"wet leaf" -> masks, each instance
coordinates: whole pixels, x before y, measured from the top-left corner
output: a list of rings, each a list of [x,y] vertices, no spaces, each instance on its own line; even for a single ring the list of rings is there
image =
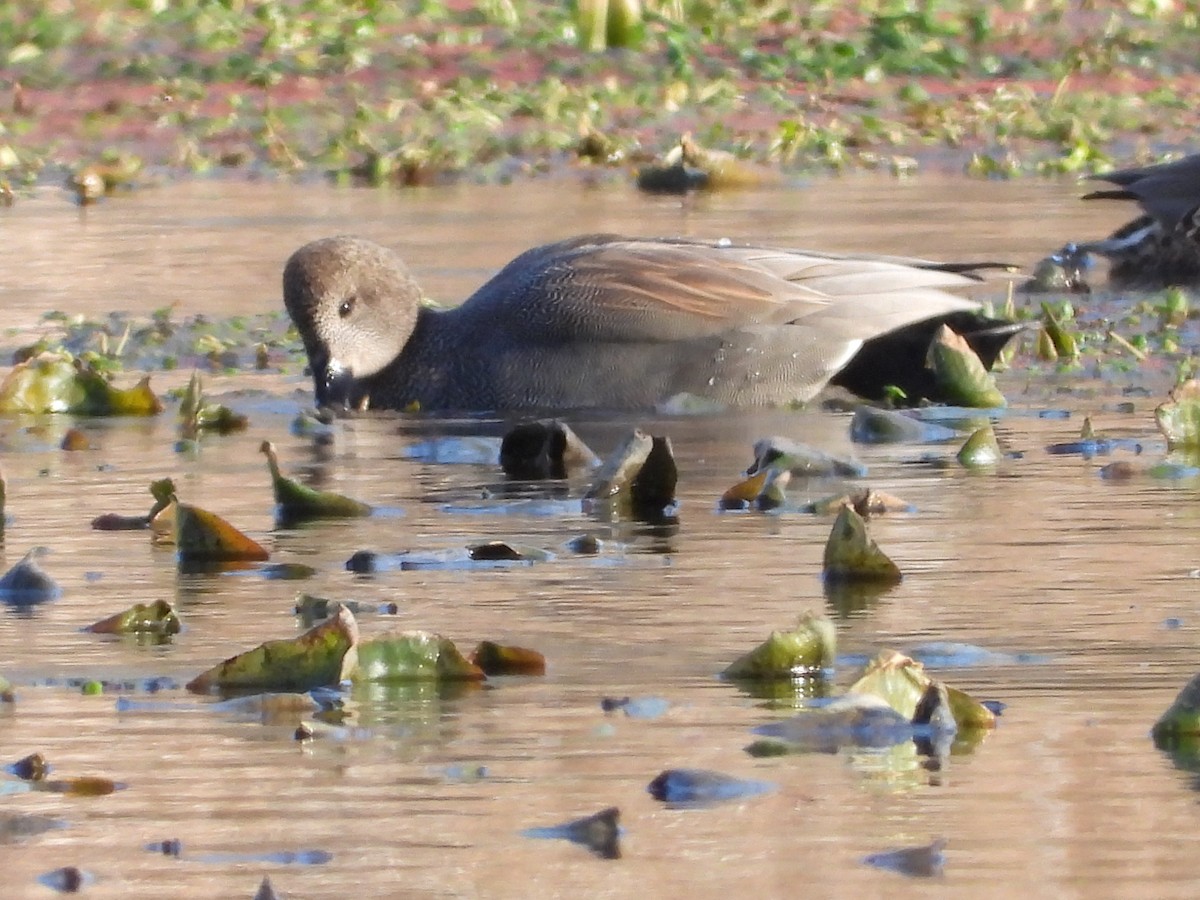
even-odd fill
[[[864,477],[867,473],[867,468],[855,460],[837,457],[791,439],[779,436],[770,436],[756,441],[753,447],[754,461],[746,471],[749,476],[768,469],[785,469],[798,478],[839,476],[851,478]]]
[[[214,690],[304,691],[328,685],[336,685],[346,677],[355,664],[355,650],[359,643],[357,624],[349,610],[342,608],[330,619],[293,639],[269,641],[251,650],[228,659],[198,676],[186,685],[187,689],[197,693],[208,693]]]
[[[1200,381],[1193,379],[1176,386],[1171,392],[1169,400],[1159,405],[1155,410],[1156,426],[1166,439],[1170,448],[1200,448]]]
[[[78,428],[68,428],[60,443],[60,449],[69,452],[74,452],[85,451],[91,449],[91,443],[89,438],[85,432]]]
[[[722,495],[719,501],[720,509],[743,509],[750,506],[766,484],[769,472],[765,468],[743,479],[726,490]]]
[[[716,771],[701,769],[669,769],[662,772],[649,783],[647,790],[654,799],[676,807],[695,808],[744,799],[772,791],[775,786],[769,782],[737,778]]]
[[[922,698],[935,682],[924,670],[923,666],[909,657],[894,651],[886,650],[880,652],[864,669],[859,678],[847,689],[848,693],[868,694],[881,698],[904,717],[912,720]],[[957,726],[962,729],[991,728],[995,723],[995,715],[987,707],[960,690],[948,686],[948,701]]]
[[[359,644],[357,666],[349,675],[356,682],[431,680],[483,680],[486,676],[480,668],[463,656],[452,641],[440,635],[423,631],[410,631],[388,634]]]
[[[886,410],[864,404],[856,407],[850,426],[851,440],[857,443],[877,444],[882,443],[937,443],[955,439],[958,435],[957,430],[932,422],[923,421],[914,415],[896,410]]]
[[[175,543],[178,549],[178,556],[181,561],[257,561],[269,559],[268,551],[222,518],[211,512],[173,500],[151,522],[152,530],[161,517],[164,521],[173,519]]]
[[[309,693],[285,692],[269,692],[234,698],[214,704],[212,709],[221,712],[257,718],[263,725],[284,725],[296,727],[305,716],[310,716],[322,708]]]
[[[82,630],[95,633],[116,634],[145,633],[163,635],[177,634],[181,627],[179,618],[173,606],[165,600],[160,599],[149,604],[136,604],[123,611],[89,625]]]
[[[153,520],[171,501],[176,489],[171,478],[164,478],[150,484],[150,491],[155,501],[147,515],[143,516],[130,516],[112,513],[103,514],[92,520],[91,527],[96,530],[140,530],[150,527]],[[169,531],[169,538],[162,543],[174,543],[174,525],[173,520],[169,524],[164,521],[159,522],[159,529]]]
[[[30,605],[52,600],[61,595],[61,588],[41,567],[38,560],[49,552],[47,547],[34,547],[22,559],[0,578],[0,600],[14,605]]]
[[[618,807],[610,807],[595,814],[555,826],[526,829],[523,834],[528,837],[540,839],[563,839],[585,846],[596,855],[605,859],[618,859],[621,855],[619,843],[620,833]]]
[[[652,696],[636,697],[626,697],[617,698],[607,697],[602,699],[600,704],[603,711],[607,713],[619,710],[628,718],[639,719],[652,719],[661,717],[669,711],[671,704],[666,698]]]
[[[512,675],[544,675],[546,666],[545,657],[536,651],[516,646],[504,645],[489,641],[481,641],[470,656],[470,662],[481,669],[487,676]]]
[[[69,353],[47,351],[14,367],[0,384],[0,413],[66,413],[91,416],[126,415],[145,416],[162,412],[162,405],[150,389],[148,377],[142,379],[134,388],[115,389],[104,376]]]
[[[995,385],[994,379],[965,339],[944,324],[939,330],[930,346],[928,365],[932,368],[941,394],[951,404],[977,408],[1006,407],[1006,400]]]
[[[67,866],[47,872],[38,877],[38,882],[49,889],[62,893],[77,893],[95,881],[95,876],[74,866]]]
[[[956,457],[963,466],[970,468],[982,468],[996,465],[1001,460],[1003,455],[991,425],[989,424],[973,432],[960,449]]]
[[[1079,354],[1078,343],[1074,335],[1069,332],[1060,317],[1055,314],[1048,303],[1043,302],[1041,306],[1045,319],[1042,333],[1049,338],[1056,357],[1071,361],[1077,360]],[[1039,335],[1039,347],[1042,340]]]
[[[595,467],[600,460],[564,421],[553,419],[519,423],[506,433],[501,444],[499,458],[502,469],[509,478],[525,480],[558,479],[566,478],[572,471]]]
[[[307,627],[311,627],[317,620],[324,619],[337,610],[339,605],[344,606],[357,618],[367,615],[396,615],[398,611],[397,603],[362,603],[350,600],[334,600],[304,593],[299,593],[296,598],[295,612],[302,620]]]
[[[871,854],[864,858],[864,864],[913,877],[937,877],[943,874],[945,860],[944,849],[946,845],[945,839],[939,838],[926,845]]]
[[[746,751],[752,756],[765,757],[799,753],[833,753],[844,747],[884,748],[910,742],[914,733],[910,717],[896,710],[880,697],[868,694],[850,692],[843,696],[808,707],[792,718],[755,727],[754,733],[763,737],[747,746]]]
[[[181,401],[179,413],[181,437],[186,440],[195,440],[202,431],[214,431],[222,435],[247,428],[248,421],[245,416],[234,412],[227,407],[219,404],[208,403],[203,395],[201,378],[198,372],[194,371]]]
[[[1169,707],[1159,718],[1152,728],[1152,734],[1156,743],[1161,745],[1187,738],[1196,741],[1200,738],[1200,674],[1196,674],[1183,688]]]
[[[629,489],[653,449],[653,438],[639,430],[635,430],[625,440],[605,461],[592,484],[584,496],[584,500],[599,500],[613,497],[620,493]]]
[[[900,569],[878,546],[868,532],[865,519],[848,506],[843,506],[837,516],[826,544],[824,553],[823,572],[826,581],[867,581],[881,583],[897,583],[903,578]]]
[[[721,673],[726,679],[778,679],[821,670],[832,667],[836,654],[836,628],[829,619],[807,612],[801,618],[795,630],[788,632],[774,630],[766,641],[732,663]]]
[[[314,518],[360,517],[370,515],[372,509],[369,505],[334,492],[317,490],[285,477],[281,474],[274,445],[269,441],[263,441],[259,450],[266,455],[273,485],[274,495],[280,517],[289,520],[298,520]]]
[[[51,766],[41,753],[33,753],[4,768],[10,773],[23,780],[32,781],[44,780],[51,770]]]
[[[850,507],[865,519],[871,516],[889,513],[901,513],[914,511],[913,505],[893,495],[872,489],[865,488],[852,494],[845,494],[825,498],[813,502],[804,507],[805,511],[821,515],[832,514],[839,511],[844,507]]]
[[[51,793],[65,794],[73,796],[92,797],[104,796],[125,789],[127,785],[99,776],[80,776],[71,778],[43,780],[30,783],[34,790]]]

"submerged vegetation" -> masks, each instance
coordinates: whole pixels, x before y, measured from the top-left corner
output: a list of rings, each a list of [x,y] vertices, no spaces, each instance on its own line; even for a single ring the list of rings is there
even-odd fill
[[[62,7],[21,1],[0,9],[0,91],[8,94],[0,137],[0,177],[15,187],[46,174],[67,175],[83,203],[137,180],[140,165],[186,172],[230,169],[392,184],[422,183],[450,176],[501,180],[571,164],[619,174],[670,149],[687,132],[712,149],[787,168],[871,166],[906,172],[925,159],[986,177],[1088,170],[1110,160],[1184,145],[1197,130],[1193,36],[1200,16],[1196,3],[1050,3],[870,0],[851,9],[825,0],[800,8],[777,0],[693,0],[560,4],[497,0],[476,4],[430,0],[341,3],[328,0],[151,3],[90,0]]]

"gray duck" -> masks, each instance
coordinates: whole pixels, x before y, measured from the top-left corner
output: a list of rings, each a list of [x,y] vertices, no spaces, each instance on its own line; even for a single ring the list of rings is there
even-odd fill
[[[1171,162],[1119,170],[1091,177],[1117,186],[1087,193],[1083,200],[1133,200],[1144,213],[1117,229],[1107,239],[1068,245],[1060,255],[1094,253],[1109,259],[1109,282],[1116,287],[1152,289],[1171,285],[1188,286],[1200,285],[1200,153]]]
[[[888,385],[899,386],[912,399],[939,399],[925,359],[931,335],[944,323],[966,336],[989,367],[1009,337],[1022,326],[982,317],[976,302],[949,292],[979,282],[976,270],[998,264],[949,264],[897,258],[839,255],[707,241],[587,235],[537,247],[519,255],[458,308],[436,309],[425,304],[416,282],[395,252],[357,236],[337,236],[308,243],[290,256],[283,273],[284,301],[307,349],[318,406],[404,410],[653,409],[682,394],[737,407],[806,403],[831,381],[864,396],[880,396]]]

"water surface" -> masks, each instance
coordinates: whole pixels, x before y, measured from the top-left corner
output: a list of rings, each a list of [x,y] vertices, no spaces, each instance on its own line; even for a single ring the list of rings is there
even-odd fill
[[[494,466],[433,464],[406,458],[405,449],[440,433],[499,435],[503,422],[374,417],[341,423],[330,448],[290,434],[291,418],[311,400],[309,381],[296,368],[212,379],[254,422],[246,434],[207,439],[197,455],[177,454],[174,420],[85,422],[95,449],[69,455],[56,448],[66,421],[0,420],[9,501],[2,557],[7,566],[37,543],[53,548],[45,566],[65,588],[61,599],[33,610],[0,610],[0,669],[20,685],[18,704],[4,712],[4,763],[40,750],[63,776],[98,773],[128,784],[128,790],[91,800],[43,794],[0,797],[0,815],[51,815],[69,826],[0,846],[7,896],[46,896],[37,875],[70,864],[96,875],[86,893],[99,897],[250,897],[264,873],[291,897],[866,896],[903,895],[1191,897],[1199,872],[1194,778],[1153,747],[1147,730],[1196,668],[1197,484],[1099,479],[1100,461],[1046,454],[1045,445],[1074,437],[1085,413],[1102,429],[1140,438],[1154,455],[1153,397],[1122,397],[1119,387],[1077,376],[1052,385],[1014,369],[1001,379],[1016,411],[998,426],[1006,449],[1024,454],[989,476],[919,463],[937,448],[851,446],[847,414],[762,412],[680,419],[637,416],[579,419],[578,430],[603,454],[634,424],[671,436],[680,465],[680,522],[664,529],[569,514],[461,513],[500,481]],[[1009,260],[1026,266],[1065,240],[1099,235],[1119,223],[1125,210],[1080,204],[1073,184],[852,177],[765,192],[676,200],[561,183],[394,192],[207,181],[144,191],[81,212],[54,190],[0,212],[0,333],[9,349],[39,330],[44,311],[209,314],[215,317],[278,311],[282,260],[306,239],[350,230],[398,247],[433,298],[459,300],[513,255],[535,243],[589,230],[727,237],[822,249]],[[83,696],[60,679],[167,676],[184,681],[233,652],[300,630],[292,611],[296,591],[398,605],[398,616],[360,620],[367,636],[391,626],[441,631],[467,648],[486,638],[537,648],[550,660],[546,678],[505,680],[466,692],[375,690],[350,699],[360,734],[299,746],[290,730],[217,713],[179,690],[154,695],[177,711],[118,712],[115,696]],[[1000,656],[938,674],[963,688],[1009,704],[998,729],[970,755],[952,757],[940,773],[858,752],[756,760],[743,753],[753,728],[789,714],[714,677],[728,662],[808,608],[836,615],[842,653],[860,657],[935,641],[972,642]],[[748,463],[753,439],[784,433],[868,464],[869,485],[905,497],[918,512],[879,519],[873,533],[907,574],[895,590],[849,611],[826,599],[818,573],[828,518],[717,513],[715,499]],[[259,574],[185,575],[141,533],[93,533],[87,523],[102,511],[144,512],[150,480],[172,475],[185,499],[216,511],[268,545],[273,560],[315,567],[308,581],[271,580]],[[494,537],[553,549],[585,530],[616,542],[610,554],[493,571],[396,571],[361,577],[343,569],[352,551],[434,550]],[[275,531],[267,471],[257,446],[273,439],[286,471],[394,511],[391,515]],[[646,784],[667,767],[707,768],[776,784],[775,792],[708,810],[668,810],[645,793]],[[176,603],[187,629],[169,646],[152,648],[81,633],[78,628],[130,604],[160,599]],[[614,805],[622,809],[622,859],[605,862],[576,845],[521,835]],[[930,842],[947,838],[945,874],[929,882],[864,865],[866,855]],[[648,721],[601,712],[602,696],[662,696],[670,711]],[[221,855],[329,851],[322,866]],[[143,849],[167,838],[183,842],[180,859]],[[819,483],[806,491],[816,498],[842,486]],[[1067,410],[1070,419],[1037,417],[1046,408]],[[161,389],[187,374],[155,375]]]

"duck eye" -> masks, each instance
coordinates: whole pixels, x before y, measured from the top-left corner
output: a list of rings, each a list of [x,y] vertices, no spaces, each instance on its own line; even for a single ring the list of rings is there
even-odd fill
[[[338,308],[339,317],[344,319],[350,316],[355,306],[356,298],[352,296],[342,301]]]

